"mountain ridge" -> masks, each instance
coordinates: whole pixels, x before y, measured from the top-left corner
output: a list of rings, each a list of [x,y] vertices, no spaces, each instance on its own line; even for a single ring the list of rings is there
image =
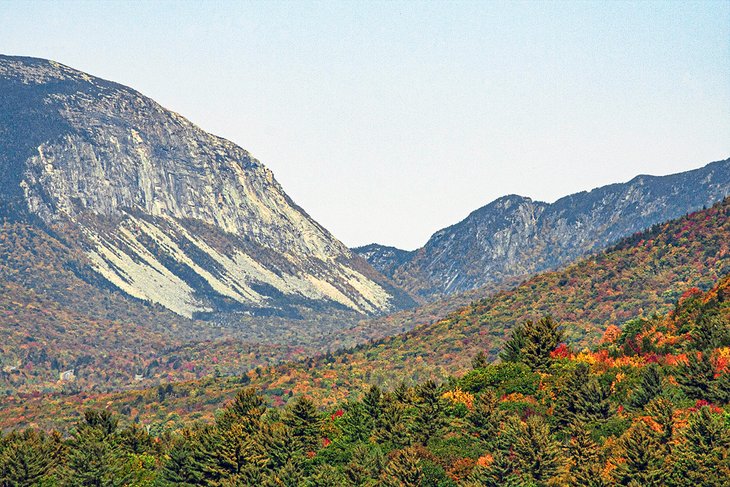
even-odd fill
[[[556,268],[650,226],[711,205],[730,194],[730,159],[710,163],[700,168],[664,176],[639,175],[624,183],[615,183],[565,196],[551,203],[513,194],[503,196],[472,212],[461,221],[435,232],[424,246],[409,253],[377,244],[353,249],[380,271],[408,291],[427,301],[437,297],[476,288],[510,278]]]
[[[131,297],[158,303],[184,317],[206,316],[217,311],[298,316],[297,308],[348,309],[359,313],[374,314],[410,305],[412,300],[369,266],[314,220],[285,193],[270,170],[237,145],[208,133],[131,88],[82,73],[56,62],[39,59],[0,56],[0,87],[5,95],[1,102],[0,165],[3,188],[0,199],[4,215],[28,221],[36,218],[57,234],[75,233],[96,274]]]

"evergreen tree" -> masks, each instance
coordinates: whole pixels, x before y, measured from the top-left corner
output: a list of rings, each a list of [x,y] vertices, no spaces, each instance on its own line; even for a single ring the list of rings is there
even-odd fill
[[[690,333],[693,341],[693,348],[703,351],[708,351],[730,345],[730,323],[721,315],[716,312],[706,312],[701,315],[697,321],[696,328]]]
[[[709,407],[702,407],[689,418],[688,425],[682,433],[682,442],[675,453],[671,479],[673,485],[692,487],[700,485],[710,487],[727,486],[730,478],[730,431],[724,423],[722,415],[713,413]]]
[[[381,413],[382,407],[382,394],[380,389],[376,385],[372,385],[366,393],[363,399],[363,403],[367,415],[371,417],[376,422],[377,422]]]
[[[349,482],[353,485],[367,485],[375,482],[380,476],[384,468],[384,462],[383,454],[377,446],[360,444],[354,447],[352,451],[351,459],[345,467],[344,472]]]
[[[603,487],[608,485],[601,475],[603,464],[600,452],[600,447],[591,437],[590,433],[583,423],[578,423],[572,429],[570,439],[566,449],[568,458],[566,464],[566,472],[564,480],[565,485],[573,487]]]
[[[381,485],[388,487],[422,487],[424,478],[420,464],[420,460],[415,451],[409,447],[405,449],[395,451],[391,459],[386,466],[381,476]]]
[[[385,403],[373,434],[374,439],[379,443],[386,445],[386,449],[397,449],[402,448],[411,444],[412,438],[409,432],[409,422],[406,412],[405,406],[401,403],[391,400]]]
[[[522,350],[525,344],[525,327],[533,323],[528,321],[528,322],[515,326],[510,337],[503,346],[499,354],[499,358],[504,362],[521,362]]]
[[[0,441],[0,486],[32,486],[42,484],[44,480],[50,479],[54,470],[62,460],[63,448],[59,435],[50,436],[36,430],[27,430],[23,432],[12,433]]]
[[[658,397],[647,404],[646,411],[662,429],[660,434],[657,436],[657,440],[664,450],[669,452],[674,433],[674,405],[669,399]]]
[[[64,478],[67,485],[88,487],[125,485],[126,481],[122,475],[122,467],[125,459],[124,454],[114,437],[117,429],[118,421],[110,412],[102,410],[87,410],[84,414],[84,421],[78,424],[70,443],[70,448],[65,467]]]
[[[513,454],[496,451],[491,457],[491,462],[486,466],[477,466],[467,480],[465,485],[468,487],[521,487],[525,485],[516,470],[517,465]]]
[[[549,315],[534,323],[532,322],[526,322],[523,330],[524,336],[524,344],[521,351],[519,360],[527,365],[533,370],[545,371],[549,367],[552,361],[551,354],[563,340],[563,334],[558,325]]]
[[[666,473],[664,463],[664,456],[654,433],[644,421],[637,421],[622,437],[620,443],[621,447],[620,458],[622,459],[612,473],[614,480],[620,485],[634,485],[650,487],[659,487],[665,485]]]
[[[630,400],[630,406],[635,409],[641,409],[653,399],[661,394],[663,390],[662,384],[662,380],[658,364],[652,363],[643,368],[641,372],[641,382],[633,393]]]
[[[184,438],[177,441],[168,454],[168,458],[162,468],[160,475],[160,482],[162,486],[173,485],[183,487],[190,487],[200,485],[204,485],[204,477],[203,470],[200,466],[200,459],[196,457],[196,450],[188,438]]]
[[[590,367],[584,363],[578,363],[575,369],[570,374],[565,386],[561,388],[561,392],[556,402],[556,415],[560,426],[565,427],[573,424],[600,421],[609,418],[612,412],[612,407],[610,401],[610,389],[600,383],[597,379],[590,376]]]
[[[237,393],[234,399],[217,420],[218,427],[224,430],[230,428],[232,424],[241,424],[242,430],[251,433],[258,431],[260,424],[260,418],[264,414],[265,410],[262,397],[258,396],[253,388],[247,388]]]
[[[473,358],[471,364],[473,369],[478,369],[483,368],[489,365],[489,362],[486,353],[483,351],[479,351]]]
[[[413,424],[413,428],[416,439],[424,444],[442,427],[444,419],[443,416],[443,407],[441,398],[438,392],[438,387],[434,381],[430,380],[417,387],[417,394],[418,399],[417,408],[417,413]]]
[[[467,415],[467,419],[471,425],[475,434],[489,443],[496,437],[503,416],[499,408],[499,402],[497,397],[493,390],[487,389],[475,398],[473,409]]]
[[[290,428],[296,445],[300,449],[305,452],[315,451],[319,448],[322,437],[321,429],[322,419],[313,402],[309,398],[301,397],[296,399],[292,405],[287,410],[283,420],[285,425]]]
[[[714,377],[715,373],[714,366],[711,361],[709,352],[703,353],[690,353],[688,357],[688,364],[680,367],[676,376],[676,380],[681,386],[686,395],[693,399],[698,399],[711,400],[713,393]]]
[[[347,441],[351,443],[365,442],[370,438],[375,424],[373,419],[367,414],[365,406],[362,402],[348,402],[344,407],[344,413],[339,423],[343,434]]]
[[[511,418],[506,424],[502,441],[507,447],[504,451],[513,453],[516,464],[518,469],[526,479],[534,482],[538,485],[548,485],[549,481],[555,477],[563,462],[563,458],[559,443],[551,436],[548,424],[541,416],[533,415],[523,422],[516,418]]]

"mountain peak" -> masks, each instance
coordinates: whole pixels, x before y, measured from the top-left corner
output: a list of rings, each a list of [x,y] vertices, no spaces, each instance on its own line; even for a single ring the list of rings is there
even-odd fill
[[[74,232],[82,237],[80,243],[96,273],[130,296],[159,303],[180,314],[210,313],[223,308],[244,312],[289,313],[292,306],[316,307],[333,306],[371,314],[396,307],[395,289],[301,209],[286,194],[269,170],[236,144],[210,134],[130,88],[96,78],[52,61],[4,56],[0,58],[0,124],[7,129],[0,132],[1,205],[5,212],[36,218],[60,232]]]

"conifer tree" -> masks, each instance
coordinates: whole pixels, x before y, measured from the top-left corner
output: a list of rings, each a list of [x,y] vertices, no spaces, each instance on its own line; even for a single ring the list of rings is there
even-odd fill
[[[479,394],[475,399],[473,409],[467,415],[467,419],[473,428],[475,433],[488,442],[492,441],[497,433],[503,416],[498,407],[499,403],[496,395],[493,390],[488,389]]]
[[[340,427],[347,441],[352,443],[365,442],[370,438],[375,424],[374,420],[367,414],[365,406],[362,402],[348,402],[344,407],[344,413],[340,422]]]
[[[672,485],[685,486],[703,486],[714,487],[726,486],[730,475],[730,432],[724,423],[722,415],[713,413],[709,407],[705,406],[692,414],[682,434],[682,441],[674,455],[674,462],[671,479]]]
[[[646,411],[662,429],[661,433],[657,436],[657,440],[665,451],[669,452],[674,433],[674,413],[675,411],[673,403],[668,399],[661,397],[657,397],[647,404]]]
[[[713,386],[715,371],[709,353],[690,353],[688,357],[688,361],[687,365],[681,365],[675,378],[689,398],[697,399],[711,400],[713,395]]]
[[[489,464],[485,466],[477,466],[467,480],[466,487],[521,487],[525,485],[516,470],[516,463],[513,454],[497,451],[491,455],[491,460]]]
[[[572,487],[602,487],[607,486],[607,482],[601,477],[602,463],[599,445],[592,439],[590,433],[583,423],[577,423],[572,429],[570,439],[566,449],[568,457],[566,464],[566,472],[564,480],[565,484]]]
[[[61,461],[62,445],[58,437],[49,436],[37,430],[27,430],[23,432],[12,433],[0,441],[0,486],[29,486],[42,484],[45,479],[49,479],[53,471]]]
[[[417,408],[417,413],[413,424],[413,428],[417,440],[424,444],[443,426],[443,407],[441,398],[438,392],[438,387],[434,381],[430,380],[424,383],[417,388],[417,395],[418,399]]]
[[[412,438],[408,430],[410,421],[408,419],[405,406],[401,403],[391,400],[385,403],[373,434],[374,440],[381,444],[385,444],[390,449],[395,449],[402,448],[411,444]]]
[[[533,415],[523,422],[516,418],[511,418],[506,424],[502,440],[508,448],[503,450],[514,454],[518,470],[529,480],[541,485],[547,485],[548,481],[555,477],[564,460],[559,443],[551,436],[548,424],[541,416]]]
[[[385,462],[381,451],[377,446],[360,444],[353,448],[351,459],[345,467],[344,472],[349,482],[354,485],[367,485],[373,483],[379,478],[384,467]]]
[[[285,425],[290,428],[292,435],[297,446],[304,452],[317,451],[322,437],[321,430],[322,419],[313,402],[309,398],[301,397],[296,399],[292,405],[287,410],[283,419]]]
[[[613,479],[620,485],[634,485],[650,487],[660,487],[664,485],[667,472],[664,465],[664,456],[654,433],[644,421],[638,421],[621,437],[621,460],[612,472]]]
[[[382,408],[382,394],[380,389],[376,385],[372,385],[366,393],[363,399],[363,403],[366,413],[376,422],[378,421]]]
[[[657,364],[653,363],[643,368],[641,372],[641,381],[636,389],[631,395],[630,406],[635,409],[641,409],[656,397],[660,395],[663,391],[661,375]]]
[[[549,315],[536,322],[526,322],[525,326],[523,330],[524,336],[524,344],[521,351],[519,360],[527,365],[533,370],[545,371],[549,367],[552,361],[551,354],[555,349],[563,340],[563,333],[559,326]]]
[[[386,487],[421,487],[423,484],[424,476],[420,464],[420,460],[414,450],[410,448],[397,450],[386,466],[381,476],[381,484]]]
[[[480,351],[472,358],[471,364],[473,369],[478,369],[483,368],[489,365],[489,362],[486,354],[484,351]],[[502,360],[505,361],[507,360]]]
[[[65,467],[64,477],[66,484],[75,486],[94,487],[122,485],[127,481],[121,476],[121,470],[123,463],[123,453],[114,438],[117,429],[118,421],[110,412],[102,410],[87,410],[84,414],[84,421],[78,424],[70,443],[70,448]]]
[[[504,362],[521,362],[522,352],[525,342],[525,327],[533,323],[528,321],[522,324],[517,325],[513,330],[509,339],[504,344],[501,351],[499,353],[499,358]]]

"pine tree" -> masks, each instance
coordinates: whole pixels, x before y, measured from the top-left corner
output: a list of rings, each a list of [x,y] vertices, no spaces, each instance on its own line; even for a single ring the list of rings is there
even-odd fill
[[[382,408],[382,394],[380,389],[376,385],[372,385],[366,393],[363,399],[363,403],[366,413],[376,422],[378,421]]]
[[[410,445],[413,439],[409,433],[409,426],[410,422],[406,412],[405,406],[401,403],[391,400],[385,403],[373,433],[373,437],[378,443],[387,445],[387,449],[397,449]]]
[[[420,464],[420,460],[415,451],[409,447],[405,449],[396,451],[386,466],[381,476],[381,485],[388,487],[422,487],[424,478]]]
[[[658,364],[652,363],[643,368],[641,372],[641,382],[631,396],[630,406],[635,409],[641,409],[653,399],[661,394],[663,390],[662,384],[662,380]]]
[[[478,395],[475,399],[473,409],[467,415],[467,419],[473,428],[475,433],[488,442],[492,441],[497,433],[503,416],[501,410],[499,410],[499,402],[495,392],[489,389]]]
[[[509,339],[504,344],[499,354],[499,358],[504,362],[521,362],[522,350],[525,344],[525,326],[532,326],[532,322],[529,321],[522,324],[517,325],[513,330]]]
[[[558,424],[563,427],[579,423],[585,423],[607,419],[612,414],[612,407],[610,401],[610,389],[600,383],[597,379],[590,376],[590,367],[584,363],[578,363],[575,369],[571,372],[565,385],[558,396],[556,403],[556,415],[558,419]]]
[[[541,416],[533,415],[523,422],[516,418],[510,419],[507,423],[501,440],[508,448],[502,450],[514,453],[516,463],[520,472],[530,480],[535,482],[539,485],[546,485],[550,479],[555,477],[564,460],[562,454],[559,443],[551,436],[549,426]]]
[[[516,470],[517,466],[513,455],[509,453],[503,453],[497,450],[491,457],[491,462],[485,466],[477,466],[467,480],[465,486],[470,487],[521,487],[525,485]]]
[[[413,424],[413,428],[416,439],[424,444],[442,427],[444,421],[443,414],[443,407],[441,398],[438,392],[438,387],[434,381],[430,380],[417,387],[417,394],[418,399],[417,408],[417,413]]]
[[[601,476],[602,462],[599,445],[592,439],[589,430],[581,423],[577,423],[571,431],[571,436],[566,449],[568,457],[564,482],[567,486],[582,487],[603,487],[608,485]]]
[[[264,414],[265,410],[262,397],[258,396],[253,388],[247,388],[237,393],[234,399],[217,420],[218,427],[224,430],[230,428],[232,424],[236,423],[241,424],[244,431],[251,433],[258,431],[260,424],[260,418]]]
[[[662,429],[661,433],[657,436],[657,440],[665,451],[669,452],[674,433],[674,404],[668,399],[661,397],[657,397],[647,404],[646,411]]]
[[[701,485],[711,487],[727,486],[727,479],[730,479],[730,431],[724,423],[722,415],[713,413],[709,407],[702,407],[689,418],[688,426],[684,430],[682,434],[682,441],[674,454],[674,463],[672,471],[671,484],[688,487]]]
[[[121,471],[123,459],[121,450],[113,437],[116,431],[118,422],[112,414],[106,411],[87,410],[84,415],[84,422],[79,424],[70,443],[71,447],[66,462],[64,478],[68,485],[90,487],[124,485],[125,479],[121,477]]]
[[[533,370],[545,371],[549,367],[552,361],[551,354],[563,340],[563,334],[558,325],[550,316],[546,316],[535,323],[531,322],[526,322],[523,330],[524,336],[524,343],[520,355],[520,361],[526,364]]]
[[[296,444],[303,452],[317,451],[322,437],[321,430],[322,419],[313,402],[309,399],[304,397],[300,397],[288,408],[283,418],[284,424],[290,428]]]
[[[483,368],[489,365],[488,357],[484,351],[480,351],[472,358],[471,364],[473,369],[478,369]]]
[[[713,395],[713,384],[715,371],[709,353],[690,353],[688,359],[688,364],[680,367],[676,377],[677,382],[679,383],[687,396],[693,399],[699,399],[710,400]]]
[[[620,457],[623,459],[612,472],[613,479],[620,485],[636,485],[650,487],[659,487],[665,485],[666,474],[663,454],[654,433],[644,421],[638,421],[621,437],[621,452]]]
[[[52,473],[62,460],[62,445],[60,441],[60,437],[47,435],[36,430],[27,430],[23,432],[15,432],[0,441],[0,486],[28,486],[41,484],[44,479],[50,478]]]
[[[383,455],[379,448],[375,445],[368,445],[361,444],[354,447],[352,451],[352,455],[350,460],[344,469],[345,474],[350,483],[354,485],[368,485],[375,482],[380,476],[384,468],[384,460]]]
[[[695,350],[708,351],[730,345],[730,323],[722,316],[715,312],[705,312],[699,317],[696,327],[691,334]]]
[[[367,414],[365,406],[362,402],[348,402],[344,407],[344,413],[339,424],[346,441],[352,443],[365,442],[370,438],[375,424],[374,420]]]

